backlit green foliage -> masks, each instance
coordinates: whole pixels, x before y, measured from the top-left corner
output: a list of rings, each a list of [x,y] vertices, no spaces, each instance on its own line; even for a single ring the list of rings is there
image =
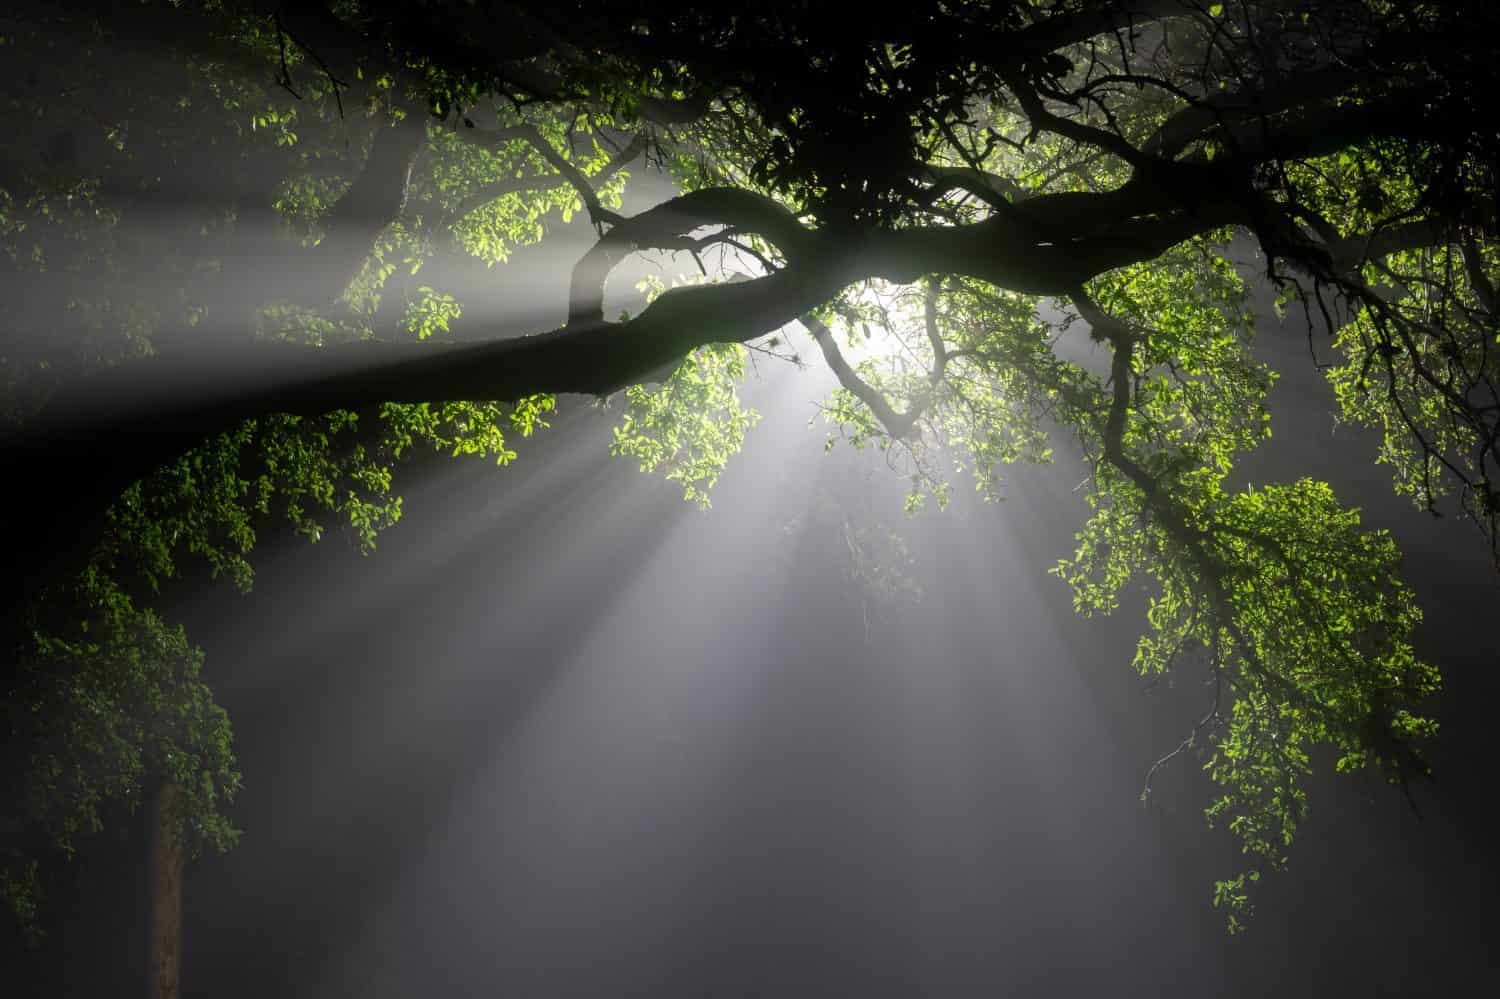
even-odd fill
[[[866,328],[878,329],[895,347],[859,359],[855,371],[899,411],[919,414],[907,439],[895,439],[850,389],[836,391],[825,412],[855,447],[874,446],[905,460],[919,490],[942,498],[946,474],[936,455],[973,472],[984,495],[997,497],[998,468],[1020,460],[1050,460],[1049,427],[1070,427],[1092,468],[1086,493],[1093,510],[1074,555],[1056,568],[1083,614],[1110,613],[1130,586],[1145,585],[1151,602],[1133,666],[1145,676],[1206,662],[1215,692],[1206,714],[1182,747],[1197,750],[1220,792],[1207,816],[1237,836],[1250,867],[1218,884],[1213,899],[1237,932],[1251,909],[1249,887],[1264,869],[1280,868],[1307,808],[1303,786],[1314,746],[1332,746],[1344,771],[1378,762],[1395,782],[1425,772],[1416,747],[1437,729],[1415,706],[1439,686],[1437,670],[1415,657],[1410,638],[1421,614],[1399,576],[1399,554],[1387,534],[1362,530],[1357,512],[1341,506],[1326,484],[1310,480],[1232,492],[1225,486],[1238,458],[1271,436],[1265,398],[1275,377],[1248,352],[1251,323],[1242,279],[1222,254],[1222,241],[1207,237],[1180,244],[1153,262],[1108,272],[1090,285],[1089,297],[1133,337],[1127,348],[1066,332],[1079,318],[1044,321],[1051,303],[966,282],[947,282],[936,295],[932,312],[947,362],[940,384],[929,381],[937,351],[924,324],[923,288],[891,289],[853,300],[833,317],[849,350],[864,349]],[[1118,430],[1119,461],[1109,458],[1110,413],[1117,403],[1113,376],[1098,372],[1117,349],[1128,349],[1129,380]],[[1147,490],[1125,470],[1136,469],[1151,484]]]
[[[1493,289],[1500,270],[1493,251],[1474,245],[1466,250],[1451,246],[1392,254],[1380,268],[1369,267],[1368,282],[1386,293],[1390,301],[1363,305],[1334,341],[1344,360],[1327,371],[1346,420],[1380,431],[1383,445],[1377,460],[1392,467],[1396,490],[1424,509],[1436,509],[1442,497],[1457,492],[1463,510],[1492,530],[1500,515],[1500,487],[1492,454],[1492,429],[1483,419],[1500,379],[1500,328],[1493,326]]]
[[[1205,769],[1223,791],[1206,813],[1237,836],[1254,867],[1280,868],[1307,807],[1301,781],[1310,771],[1310,750],[1317,745],[1334,746],[1343,772],[1379,762],[1397,782],[1424,772],[1415,741],[1435,734],[1436,726],[1411,708],[1439,686],[1437,670],[1415,657],[1410,636],[1420,617],[1410,591],[1397,580],[1399,555],[1386,533],[1361,531],[1357,512],[1341,507],[1326,484],[1310,481],[1225,493],[1221,474],[1201,470],[1184,477],[1173,494],[1195,542],[1187,547],[1170,535],[1133,485],[1105,476],[1092,498],[1096,512],[1080,536],[1078,552],[1057,570],[1074,587],[1077,609],[1088,614],[1114,610],[1122,587],[1136,579],[1149,580],[1153,593],[1134,667],[1147,676],[1206,659],[1215,690],[1205,721],[1190,736],[1191,747],[1209,752]],[[1231,927],[1238,928],[1250,905],[1239,878],[1223,882],[1215,904],[1230,908]],[[1224,603],[1213,600],[1214,589],[1223,590]]]
[[[614,430],[610,453],[638,459],[642,472],[657,472],[682,486],[685,499],[705,509],[711,505],[709,493],[732,456],[742,448],[746,431],[760,418],[757,412],[739,404],[735,384],[744,374],[746,349],[736,343],[699,348],[654,390],[640,384],[625,391],[626,407],[621,422]]]
[[[535,244],[543,238],[549,217],[557,217],[565,224],[583,207],[575,189],[563,180],[532,144],[524,139],[485,140],[483,130],[447,131],[434,129],[430,140],[435,154],[431,176],[418,181],[413,194],[423,206],[423,219],[449,227],[452,237],[465,252],[492,266],[504,262],[515,249]],[[557,150],[564,151],[585,178],[597,177],[609,162],[614,152],[595,135],[587,117],[568,122],[549,116],[525,121],[504,105],[496,104],[492,113],[501,128],[527,123]],[[617,209],[627,174],[620,172],[594,185],[603,206]]]
[[[0,901],[23,931],[34,937],[38,887],[34,844],[71,855],[86,837],[101,830],[111,808],[137,809],[158,781],[174,781],[182,790],[178,829],[191,855],[229,849],[240,835],[224,811],[240,786],[229,721],[200,675],[203,653],[189,644],[181,628],[167,625],[151,609],[138,609],[113,580],[91,568],[66,592],[52,592],[47,608],[50,620],[35,622],[32,645],[19,660],[15,688],[0,707],[8,736],[26,751],[0,774],[9,807],[0,827]]]
[[[1239,294],[1239,280],[1222,264],[1179,270],[1169,261],[1162,268],[1120,270],[1100,279],[1092,294],[1141,339],[1133,351],[1131,403],[1120,434],[1121,461],[1097,463],[1090,497],[1095,513],[1079,537],[1079,549],[1057,571],[1074,589],[1076,607],[1085,614],[1114,610],[1122,588],[1135,578],[1151,581],[1147,631],[1136,650],[1135,667],[1144,674],[1160,674],[1180,661],[1207,658],[1215,692],[1209,711],[1184,744],[1210,753],[1205,768],[1224,793],[1207,810],[1211,822],[1226,824],[1256,867],[1280,868],[1307,806],[1300,784],[1316,744],[1335,747],[1343,771],[1379,761],[1397,782],[1424,771],[1413,741],[1434,734],[1436,726],[1413,709],[1438,686],[1438,672],[1415,657],[1410,636],[1420,617],[1411,593],[1399,580],[1399,555],[1388,534],[1361,530],[1357,512],[1340,506],[1327,484],[1309,480],[1230,493],[1224,485],[1236,457],[1271,435],[1263,400],[1271,377],[1244,352],[1247,317],[1232,307]],[[1237,931],[1250,908],[1243,875],[1221,882],[1214,898]],[[1086,450],[1105,453],[1107,427],[1081,428]],[[1124,473],[1130,466],[1149,474],[1149,488]],[[1173,287],[1175,275],[1190,275],[1190,288]],[[1205,253],[1206,247],[1185,246],[1182,254]]]
[[[358,415],[340,411],[315,420],[287,415],[263,417],[208,442],[129,488],[109,510],[105,535],[74,584],[49,592],[21,663],[19,684],[5,703],[10,735],[30,753],[5,780],[23,809],[0,825],[0,844],[28,843],[71,854],[82,838],[101,829],[109,807],[136,808],[156,781],[169,780],[183,788],[183,831],[193,852],[230,848],[239,836],[225,810],[240,785],[227,718],[200,677],[202,653],[149,609],[138,609],[126,587],[150,593],[181,572],[184,558],[203,559],[212,572],[247,590],[254,578],[250,557],[259,534],[276,516],[315,541],[332,525],[342,525],[365,552],[401,515],[401,498],[391,492],[394,463],[415,447],[493,458],[502,465],[515,458],[505,432],[530,436],[556,404],[550,396],[535,396],[507,408],[493,403],[389,404],[364,432]],[[34,851],[0,846],[0,896],[24,932],[34,933],[38,891]]]
[[[451,321],[462,315],[462,307],[454,297],[422,285],[418,290],[420,297],[408,303],[404,320],[407,329],[416,335],[419,340],[424,340],[436,335],[449,334]]]

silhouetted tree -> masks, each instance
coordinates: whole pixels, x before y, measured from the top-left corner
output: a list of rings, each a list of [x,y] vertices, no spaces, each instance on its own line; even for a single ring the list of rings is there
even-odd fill
[[[6,581],[16,676],[9,704],[48,704],[40,731],[16,727],[19,744],[87,755],[58,732],[123,660],[155,692],[143,724],[187,770],[142,761],[122,786],[91,784],[78,800],[34,761],[16,772],[36,806],[18,829],[58,815],[76,824],[100,796],[137,794],[154,779],[190,789],[178,824],[209,845],[227,842],[220,806],[237,782],[224,724],[148,599],[188,554],[248,586],[255,531],[277,510],[314,538],[330,519],[349,523],[365,545],[400,513],[390,469],[418,446],[510,459],[506,436],[539,428],[558,395],[626,393],[614,447],[702,500],[754,419],[734,397],[747,348],[786,354],[784,326],[803,326],[842,385],[827,409],[842,436],[882,450],[912,478],[911,507],[944,499],[955,468],[992,493],[1005,463],[1050,458],[1049,435],[1065,427],[1087,456],[1092,515],[1061,572],[1083,613],[1108,612],[1129,580],[1145,576],[1154,595],[1134,666],[1153,675],[1189,652],[1208,659],[1214,700],[1183,746],[1207,746],[1221,796],[1208,811],[1240,837],[1250,859],[1214,896],[1238,927],[1249,881],[1280,863],[1306,808],[1301,782],[1314,743],[1337,746],[1341,771],[1379,762],[1393,781],[1424,771],[1413,744],[1435,730],[1417,707],[1439,676],[1410,646],[1418,611],[1397,575],[1398,551],[1314,478],[1238,491],[1226,484],[1237,459],[1271,435],[1264,397],[1275,375],[1251,357],[1246,279],[1226,257],[1231,239],[1247,238],[1285,303],[1325,318],[1336,360],[1328,369],[1346,419],[1380,428],[1399,491],[1432,510],[1448,492],[1494,547],[1500,510],[1498,258],[1495,12],[1487,5],[1367,0],[1052,0],[923,4],[897,15],[786,0],[694,10],[631,2],[205,3],[38,6],[5,15],[8,150],[0,175],[0,236],[5,250],[6,524],[32,541]],[[564,324],[546,331],[462,322],[440,262],[462,254],[496,265],[581,210],[599,237],[573,267]],[[645,249],[692,253],[704,279],[659,292],[638,315],[606,319],[603,286],[621,260]],[[626,167],[668,170],[681,193],[633,216],[619,210]],[[1043,305],[1086,327],[1110,360],[1098,370],[1062,357]],[[95,705],[111,718],[142,717],[123,689]]]

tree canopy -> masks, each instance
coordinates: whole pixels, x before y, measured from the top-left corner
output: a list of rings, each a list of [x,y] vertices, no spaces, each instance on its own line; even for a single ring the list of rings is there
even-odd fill
[[[188,789],[182,823],[196,847],[225,847],[235,836],[223,807],[238,785],[227,722],[199,677],[197,652],[151,605],[162,584],[194,560],[247,587],[256,537],[279,519],[312,538],[343,526],[366,548],[404,511],[392,484],[398,463],[420,449],[511,462],[513,438],[537,432],[568,394],[625,397],[612,447],[707,506],[713,484],[756,420],[735,394],[750,352],[803,361],[793,338],[806,334],[841,386],[825,404],[831,439],[878,450],[911,484],[909,509],[945,504],[955,482],[998,498],[1007,464],[1050,460],[1059,440],[1083,453],[1091,515],[1058,569],[1082,614],[1109,613],[1135,580],[1152,594],[1133,667],[1151,677],[1189,661],[1214,677],[1212,702],[1181,748],[1209,747],[1207,769],[1221,791],[1208,816],[1240,839],[1246,864],[1214,887],[1232,929],[1249,912],[1249,883],[1282,864],[1307,807],[1302,785],[1317,746],[1334,746],[1339,770],[1377,766],[1396,783],[1425,772],[1419,744],[1436,730],[1421,706],[1440,678],[1411,645],[1420,612],[1399,574],[1400,552],[1317,478],[1242,487],[1235,465],[1273,433],[1265,398],[1277,375],[1252,355],[1251,283],[1264,280],[1330,340],[1322,355],[1345,420],[1379,429],[1396,488],[1424,510],[1455,509],[1496,549],[1500,525],[1499,118],[1493,113],[1495,12],[1487,6],[1396,0],[953,0],[891,14],[780,0],[735,9],[628,2],[102,2],[21,6],[0,18],[9,150],[0,166],[6,512],[34,541],[7,581],[11,786],[28,806],[0,831],[6,897],[24,913],[37,849],[71,849],[108,800],[136,797],[151,778]],[[505,289],[507,259],[581,212],[598,238],[572,265],[564,322],[551,330],[474,321],[444,280],[447,261],[477,258]],[[699,276],[652,288],[636,315],[606,316],[605,282],[631,253],[685,253]],[[630,172],[665,171],[679,193],[630,215],[620,200]],[[1075,324],[1100,348],[1103,365],[1067,348]]]

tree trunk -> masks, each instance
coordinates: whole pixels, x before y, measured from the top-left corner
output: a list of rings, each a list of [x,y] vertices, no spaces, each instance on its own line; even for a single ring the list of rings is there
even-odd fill
[[[149,918],[148,999],[178,999],[180,992],[181,949],[183,913],[183,890],[186,858],[179,822],[181,787],[173,782],[164,780],[156,791],[152,805],[149,871],[150,913]]]

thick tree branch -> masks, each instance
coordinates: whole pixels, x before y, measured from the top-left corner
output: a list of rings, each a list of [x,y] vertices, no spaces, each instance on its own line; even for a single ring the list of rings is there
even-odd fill
[[[1383,227],[1367,235],[1348,238],[1330,244],[1327,248],[1334,267],[1338,273],[1355,273],[1367,261],[1378,261],[1391,254],[1409,250],[1442,245],[1450,240],[1451,235],[1442,224],[1429,220],[1419,220],[1396,226]]]
[[[1246,165],[1278,160],[1298,160],[1330,155],[1357,143],[1380,137],[1420,138],[1427,130],[1426,105],[1436,94],[1412,88],[1352,104],[1333,101],[1290,111],[1275,121],[1250,119],[1225,122],[1221,130],[1235,160]]]
[[[0,458],[6,480],[39,484],[14,496],[8,513],[17,523],[72,524],[82,537],[124,487],[203,441],[248,419],[276,412],[319,414],[335,409],[367,409],[385,402],[515,398],[542,392],[603,393],[643,379],[705,343],[753,340],[831,300],[847,285],[872,276],[906,284],[931,274],[965,275],[1021,292],[1058,296],[1104,270],[1154,257],[1178,241],[1241,217],[1241,206],[1194,189],[1186,192],[1193,209],[1163,216],[1141,208],[1159,203],[1161,192],[1141,185],[1089,197],[1102,211],[1091,218],[1077,196],[1041,196],[1024,203],[1026,219],[999,215],[970,226],[836,231],[807,230],[787,209],[759,195],[729,188],[691,192],[619,224],[586,255],[574,272],[567,326],[551,332],[469,345],[363,345],[324,350],[261,343],[237,356],[183,346],[181,353],[125,365],[81,382],[52,405],[27,439],[9,443]],[[603,283],[616,262],[637,246],[687,245],[694,229],[712,225],[761,234],[786,262],[778,272],[756,280],[672,291],[628,323],[602,322]],[[72,533],[45,540],[61,560],[75,547]],[[897,431],[909,430],[895,414],[888,414]],[[91,473],[81,484],[73,473],[83,467]]]
[[[178,361],[165,357],[133,364],[86,380],[51,407],[50,414],[65,420],[6,455],[8,465],[26,464],[48,448],[85,466],[97,462],[97,428],[108,422],[122,470],[100,478],[114,489],[242,419],[279,411],[310,413],[396,401],[510,398],[541,392],[607,392],[710,342],[753,339],[833,298],[842,287],[870,276],[905,283],[933,273],[957,274],[1037,294],[1058,294],[1102,270],[1153,257],[1178,241],[1222,222],[1208,213],[1196,218],[1129,219],[1100,234],[1097,219],[1082,233],[1059,224],[1057,241],[1038,241],[1030,228],[999,217],[973,226],[829,234],[808,231],[791,213],[759,195],[732,189],[707,189],[680,197],[624,222],[600,240],[575,270],[568,326],[552,332],[473,346],[385,345],[318,351],[263,343],[241,358],[196,355],[186,347]],[[602,321],[602,282],[616,261],[635,246],[671,246],[699,226],[725,225],[762,234],[781,251],[788,264],[772,276],[736,285],[684,289],[668,294],[632,322],[606,326]],[[1049,218],[1048,197],[1030,202],[1038,220]],[[1077,213],[1065,204],[1058,219],[1070,223]]]
[[[1197,6],[1185,0],[1096,0],[1050,16],[1004,37],[1005,49],[1019,51],[1031,56],[1044,54],[1103,35],[1131,32],[1150,22],[1199,13]]]
[[[1342,64],[1313,70],[1280,80],[1276,86],[1260,90],[1210,94],[1172,115],[1142,147],[1143,153],[1168,159],[1176,158],[1189,145],[1217,128],[1237,144],[1254,129],[1269,127],[1270,117],[1312,102],[1330,99],[1362,79]]]
[[[0,480],[27,483],[29,488],[4,491],[0,511],[10,524],[27,525],[38,563],[7,578],[4,607],[20,606],[28,580],[77,565],[97,539],[106,509],[128,485],[215,435],[237,427],[245,420],[279,412],[316,416],[337,409],[368,411],[387,402],[423,402],[450,399],[514,399],[538,393],[606,393],[647,378],[704,343],[748,341],[783,325],[835,296],[849,280],[844,261],[831,259],[827,265],[785,270],[750,281],[669,291],[628,324],[565,327],[544,333],[470,345],[408,344],[361,345],[328,351],[268,342],[241,351],[205,350],[170,361],[163,357],[100,373],[54,402],[51,419],[37,424],[26,438],[8,441],[0,452]]]
[[[927,172],[934,184],[934,196],[938,197],[954,189],[962,190],[977,197],[992,208],[1003,211],[1025,198],[1026,192],[1010,179],[969,167],[931,167]]]
[[[812,236],[793,215],[771,199],[734,188],[709,188],[682,195],[628,219],[622,219],[576,263],[570,283],[568,325],[589,326],[603,321],[604,284],[615,267],[631,253],[641,249],[689,248],[688,235],[695,229],[717,225],[729,226],[739,232],[757,232],[777,247],[790,262],[799,258]]]
[[[1479,247],[1472,236],[1466,236],[1460,244],[1467,273],[1476,296],[1482,308],[1494,318],[1500,316],[1497,310],[1497,294],[1494,286],[1486,275]]]

